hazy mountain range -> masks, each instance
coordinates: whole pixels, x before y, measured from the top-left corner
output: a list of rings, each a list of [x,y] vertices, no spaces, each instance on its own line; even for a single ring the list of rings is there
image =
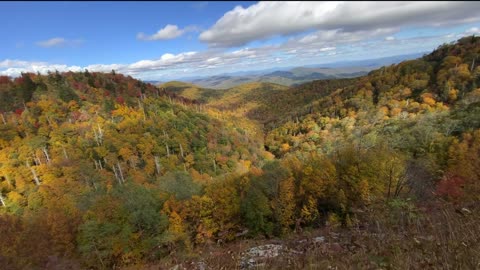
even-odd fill
[[[324,79],[349,78],[362,76],[368,74],[368,72],[382,66],[398,63],[404,60],[417,58],[423,55],[423,53],[411,54],[365,60],[347,61],[305,66],[301,67],[282,67],[270,69],[251,71],[246,71],[227,73],[205,77],[188,77],[177,79],[176,81],[188,82],[205,88],[220,89],[227,89],[244,83],[255,82],[267,82],[290,86],[310,81]],[[155,84],[161,84],[161,81],[146,81]]]

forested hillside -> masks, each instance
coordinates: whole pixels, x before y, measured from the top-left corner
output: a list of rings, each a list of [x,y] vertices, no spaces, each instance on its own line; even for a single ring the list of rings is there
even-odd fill
[[[187,100],[163,93],[151,85],[116,74],[86,73],[50,74],[46,76],[27,74],[13,80],[1,77],[2,110],[0,163],[2,211],[2,230],[15,230],[2,232],[0,237],[14,237],[4,240],[1,254],[10,254],[7,265],[22,267],[40,266],[50,253],[69,257],[83,254],[85,262],[97,265],[99,255],[106,267],[117,263],[124,256],[130,256],[136,260],[163,253],[163,249],[156,249],[160,242],[167,244],[190,239],[181,232],[176,232],[174,222],[183,222],[175,211],[168,209],[170,204],[204,194],[204,188],[217,180],[216,176],[225,176],[231,173],[241,173],[260,166],[268,154],[262,150],[263,146],[249,130],[209,115],[200,107]],[[36,236],[35,245],[27,244]],[[29,229],[35,231],[35,236],[30,236]],[[94,249],[102,253],[96,255]]]
[[[463,268],[478,265],[480,225],[478,217],[480,192],[480,37],[469,36],[445,45],[419,59],[381,68],[359,78],[315,81],[290,88],[268,83],[251,83],[224,90],[205,89],[182,83],[171,83],[158,87],[115,73],[81,72],[77,73],[23,74],[19,78],[0,77],[0,263],[7,269],[108,269],[135,266],[174,264],[214,243],[234,243],[246,238],[284,238],[301,231],[322,228],[337,229],[349,234],[363,230],[378,236],[382,230],[393,236],[384,241],[385,247],[366,242],[337,259],[337,263],[360,264],[365,267],[408,268],[449,266]],[[424,233],[432,236],[431,244],[422,244],[426,264],[417,264],[419,227]],[[455,229],[436,221],[436,214],[455,215]],[[307,260],[323,260],[320,255]],[[470,223],[461,221],[467,215]],[[402,258],[401,264],[392,258]]]

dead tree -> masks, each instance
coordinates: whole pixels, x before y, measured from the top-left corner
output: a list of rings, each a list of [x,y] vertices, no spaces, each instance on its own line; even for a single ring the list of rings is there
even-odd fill
[[[48,164],[50,164],[51,160],[50,158],[47,150],[46,147],[43,147],[42,150],[45,156],[47,163]]]
[[[36,172],[33,167],[32,168],[27,160],[26,164],[27,166],[30,170],[32,174],[36,185],[39,186],[40,184],[40,180],[36,173]]]

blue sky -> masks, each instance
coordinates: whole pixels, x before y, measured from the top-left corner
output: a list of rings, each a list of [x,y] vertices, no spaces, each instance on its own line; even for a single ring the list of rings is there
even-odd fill
[[[109,71],[113,69],[141,79],[154,80],[167,80],[192,76],[212,75],[229,72],[288,66],[297,66],[342,61],[366,59],[429,51],[446,42],[454,41],[465,35],[480,34],[480,2],[474,2],[320,2],[74,2],[0,2],[0,23],[4,26],[0,52],[0,75],[15,76],[24,71],[45,73],[49,70],[74,70]]]

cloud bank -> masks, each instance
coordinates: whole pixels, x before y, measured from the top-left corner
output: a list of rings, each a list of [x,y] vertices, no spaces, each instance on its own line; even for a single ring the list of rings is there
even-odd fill
[[[366,2],[340,2],[323,1],[318,2],[260,2],[247,8],[239,6],[226,13],[209,29],[201,33],[199,37],[201,41],[208,43],[211,47],[231,47],[242,46],[256,40],[261,40],[275,36],[284,36],[299,33],[310,30],[327,31],[335,31],[339,33],[350,33],[380,31],[392,31],[397,30],[401,27],[414,26],[432,26],[437,27],[476,21],[480,19],[480,4],[476,2]]]

